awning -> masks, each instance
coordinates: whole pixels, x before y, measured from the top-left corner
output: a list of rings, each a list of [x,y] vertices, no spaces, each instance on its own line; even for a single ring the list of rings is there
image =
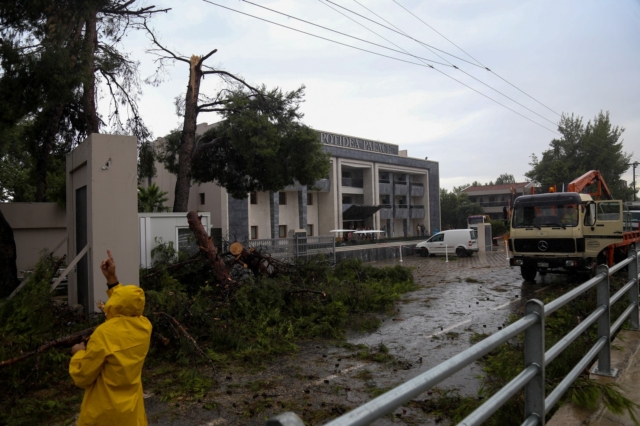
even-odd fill
[[[357,205],[353,205],[343,212],[343,220],[347,221],[358,220],[364,220],[370,217],[379,210],[388,206],[384,205],[373,206]]]

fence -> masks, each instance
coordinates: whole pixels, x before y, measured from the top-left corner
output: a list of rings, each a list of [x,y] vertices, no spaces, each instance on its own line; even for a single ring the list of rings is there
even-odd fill
[[[257,250],[264,254],[267,254],[282,261],[289,261],[319,254],[327,254],[331,255],[335,264],[335,238],[332,236],[312,236],[296,235],[291,238],[265,239],[256,239],[248,241],[248,246]]]
[[[617,332],[628,318],[632,329],[639,330],[638,301],[638,257],[635,250],[631,250],[627,259],[610,268],[604,265],[598,266],[595,277],[546,305],[537,300],[526,301],[524,317],[455,356],[369,402],[330,422],[325,426],[345,426],[366,425],[414,398],[480,358],[510,339],[524,332],[525,369],[466,418],[458,424],[468,426],[481,424],[521,389],[525,388],[525,417],[522,426],[544,425],[546,415],[574,381],[591,363],[596,356],[598,361],[593,373],[606,376],[616,376],[617,371],[611,368],[610,348],[611,336]],[[593,287],[597,290],[597,308],[576,327],[545,353],[545,318]],[[598,337],[593,346],[549,395],[545,397],[545,367],[596,321]],[[610,276],[628,265],[628,282],[611,297],[609,290]],[[618,319],[611,326],[610,307],[626,295],[628,296],[628,305]],[[269,420],[268,425],[296,426],[303,424],[290,415]]]

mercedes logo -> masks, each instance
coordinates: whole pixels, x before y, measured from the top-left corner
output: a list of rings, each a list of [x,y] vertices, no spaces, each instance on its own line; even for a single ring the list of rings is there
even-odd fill
[[[542,241],[539,241],[537,246],[540,251],[546,251],[548,248],[548,243],[544,240],[540,240]]]

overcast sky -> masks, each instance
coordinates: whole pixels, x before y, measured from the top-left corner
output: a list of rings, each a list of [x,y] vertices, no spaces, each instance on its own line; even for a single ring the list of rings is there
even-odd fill
[[[383,21],[361,6],[365,6],[410,36],[472,63],[439,52],[446,62],[417,42],[358,17],[323,0],[253,0],[257,4],[382,45],[447,65],[432,64],[440,71],[389,59],[301,34],[197,0],[148,0],[148,4],[173,8],[150,22],[164,45],[186,56],[219,50],[207,63],[240,75],[250,83],[291,90],[305,84],[304,122],[313,128],[396,144],[411,156],[440,162],[440,182],[443,189],[476,181],[492,181],[503,172],[513,174],[518,181],[524,181],[532,152],[539,156],[555,135],[558,113],[572,113],[591,119],[601,110],[610,111],[612,124],[624,127],[624,149],[640,159],[640,0],[491,0],[395,0],[495,73],[475,65],[476,61],[400,7],[394,0],[357,0],[330,0],[376,21]],[[155,136],[162,136],[181,124],[172,100],[185,92],[189,70],[183,62],[175,64],[158,87],[144,86],[140,103],[142,114]],[[344,43],[423,65],[420,59],[360,42],[271,12],[239,0],[211,0],[215,3]],[[143,78],[154,72],[153,57],[144,51],[151,45],[143,33],[131,33],[123,45],[140,63]],[[444,75],[452,76],[539,124],[535,124]],[[217,86],[214,78],[207,78],[202,87],[204,93],[214,93]],[[198,122],[214,122],[220,119],[213,113],[200,114]],[[463,71],[524,105],[526,109],[463,73]],[[327,6],[344,13],[390,41],[383,39]],[[104,115],[107,107],[104,100],[100,103]],[[459,67],[455,70],[446,61]],[[625,177],[631,181],[631,171]]]

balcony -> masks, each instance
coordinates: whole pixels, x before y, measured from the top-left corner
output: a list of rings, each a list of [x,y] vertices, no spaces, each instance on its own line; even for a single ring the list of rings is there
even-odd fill
[[[379,193],[382,195],[389,195],[392,193],[392,189],[391,184],[388,180],[384,181],[383,180],[379,180]]]
[[[410,196],[415,197],[423,197],[424,195],[425,190],[424,189],[424,185],[421,183],[415,183],[413,181],[410,185]]]
[[[410,218],[413,219],[421,219],[425,218],[425,210],[424,205],[414,205],[410,206]]]
[[[508,202],[506,201],[491,201],[487,202],[478,202],[476,203],[483,207],[503,207],[508,206]]]
[[[394,181],[394,195],[399,196],[405,196],[409,194],[409,188],[407,182]]]
[[[343,177],[342,180],[342,186],[359,188],[363,188],[363,179],[357,178],[347,178]]]
[[[395,205],[395,218],[398,219],[408,219],[410,215],[410,211],[409,206],[405,205]]]
[[[317,191],[322,192],[329,192],[330,190],[330,185],[331,183],[329,179],[321,179],[316,181],[313,187],[313,188],[317,188]],[[310,188],[308,189],[313,189],[311,188]]]
[[[390,205],[389,207],[380,209],[379,211],[380,213],[380,219],[383,220],[389,219],[393,219],[393,210]]]

